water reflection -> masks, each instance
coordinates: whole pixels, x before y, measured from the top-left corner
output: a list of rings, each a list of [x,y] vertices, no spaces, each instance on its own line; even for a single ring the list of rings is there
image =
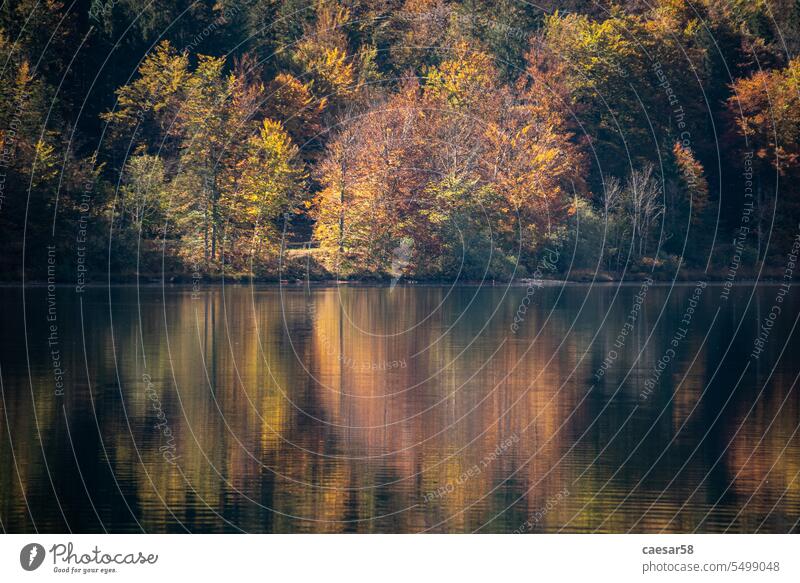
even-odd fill
[[[26,291],[24,320],[20,289],[2,289],[2,412],[0,416],[0,520],[7,531],[51,531],[460,532],[789,531],[796,528],[800,507],[796,341],[791,337],[798,303],[792,296],[759,359],[749,358],[759,325],[774,296],[774,288],[737,288],[725,304],[713,285],[704,290],[689,325],[682,322],[695,287],[650,287],[634,319],[630,316],[642,286],[549,287],[538,289],[517,330],[510,327],[526,293],[525,288],[484,287],[216,288],[194,295],[186,289],[118,288],[76,294],[68,288],[57,289],[57,347],[66,382],[63,396],[56,391],[46,290]]]

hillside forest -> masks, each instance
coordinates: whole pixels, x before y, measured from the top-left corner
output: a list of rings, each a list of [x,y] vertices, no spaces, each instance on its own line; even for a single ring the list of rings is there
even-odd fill
[[[540,277],[588,279],[725,277],[779,277],[797,250],[800,214],[800,3],[796,0],[571,0],[530,3],[520,0],[5,0],[0,6],[0,270],[5,280],[67,283],[144,280],[295,279],[507,280]]]

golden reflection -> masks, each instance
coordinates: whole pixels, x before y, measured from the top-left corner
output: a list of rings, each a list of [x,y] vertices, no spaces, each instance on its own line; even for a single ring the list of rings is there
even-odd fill
[[[689,335],[648,400],[640,399],[641,387],[673,336],[668,324],[681,314],[685,293],[677,289],[662,322],[655,323],[660,305],[644,307],[636,332],[600,381],[594,376],[629,314],[631,293],[612,303],[608,291],[572,288],[567,311],[555,290],[542,290],[516,333],[509,326],[525,289],[420,287],[227,289],[193,295],[186,291],[147,294],[140,313],[117,301],[112,323],[98,311],[86,346],[90,377],[86,378],[82,350],[64,350],[72,389],[60,400],[52,393],[47,366],[33,367],[35,414],[26,375],[5,368],[0,430],[13,436],[17,468],[0,476],[0,513],[19,530],[32,529],[23,493],[40,516],[36,527],[57,530],[64,524],[53,501],[42,450],[46,452],[56,491],[78,509],[87,504],[73,462],[77,458],[98,511],[110,529],[160,531],[414,532],[418,531],[591,532],[724,530],[787,530],[800,503],[796,392],[789,392],[796,371],[783,361],[751,413],[755,392],[742,388],[718,423],[711,425],[740,371],[717,373],[715,344],[729,333],[725,319],[704,346],[700,334]],[[14,468],[10,440],[1,439],[0,462]],[[77,445],[75,453],[58,436],[67,420]],[[699,314],[693,325],[706,333],[712,313]],[[746,387],[758,386],[767,376],[752,370]]]

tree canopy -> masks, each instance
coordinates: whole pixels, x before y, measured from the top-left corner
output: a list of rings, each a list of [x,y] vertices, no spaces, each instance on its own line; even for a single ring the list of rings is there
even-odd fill
[[[83,252],[98,278],[109,267],[115,275],[137,274],[297,276],[303,261],[320,277],[396,277],[399,264],[406,278],[512,278],[532,274],[543,253],[561,249],[562,269],[599,269],[617,275],[632,271],[725,268],[735,250],[731,243],[752,203],[754,222],[742,244],[753,260],[779,264],[795,235],[800,217],[800,60],[800,7],[786,0],[693,0],[525,3],[512,0],[325,0],[177,1],[157,5],[136,0],[74,2],[11,0],[0,9],[0,172],[0,225],[11,249],[21,249],[24,236],[51,239],[69,258]],[[23,268],[20,252],[5,257],[7,277],[19,277]]]

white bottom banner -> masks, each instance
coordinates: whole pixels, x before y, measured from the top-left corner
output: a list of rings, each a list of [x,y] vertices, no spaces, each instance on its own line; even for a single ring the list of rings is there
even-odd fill
[[[194,576],[203,582],[219,576],[237,582],[257,575],[261,581],[387,582],[484,580],[489,581],[579,580],[606,581],[800,581],[798,538],[788,535],[301,535],[5,535],[0,538],[0,582],[65,580],[78,581],[163,581]]]

